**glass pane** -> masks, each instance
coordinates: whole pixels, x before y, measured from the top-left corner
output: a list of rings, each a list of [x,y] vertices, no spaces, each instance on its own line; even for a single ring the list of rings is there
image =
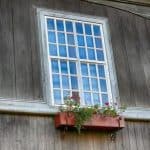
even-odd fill
[[[83,34],[83,28],[81,23],[75,23],[76,27],[76,29],[77,33],[82,34]]]
[[[90,75],[93,76],[97,76],[96,69],[96,65],[94,64],[90,64]]]
[[[56,45],[52,44],[49,44],[49,52],[51,56],[57,56],[58,54],[57,53],[57,49]]]
[[[70,91],[64,90],[63,93],[63,99],[64,99],[69,96],[70,96]]]
[[[97,48],[102,48],[102,42],[101,38],[95,38],[96,49]]]
[[[60,45],[59,48],[59,55],[63,57],[67,57],[66,46]]]
[[[103,92],[107,92],[107,89],[106,80],[102,79],[100,79],[100,84],[102,93]]]
[[[95,25],[93,26],[94,32],[95,37],[96,36],[100,36],[101,35],[100,28],[99,26]]]
[[[50,32],[49,30],[48,35],[48,41],[54,43],[56,43],[56,37],[55,32]]]
[[[62,85],[63,89],[69,89],[69,80],[68,76],[64,76],[63,74],[62,79]]]
[[[95,93],[93,95],[93,100],[95,105],[98,104],[100,104],[100,99],[99,94]]]
[[[55,29],[54,26],[54,20],[52,19],[47,19],[47,24],[48,30],[54,30]]]
[[[68,21],[66,21],[66,31],[69,32],[73,32],[73,27],[72,22]]]
[[[72,77],[71,75],[71,83],[72,89],[78,89],[78,86],[77,77]]]
[[[102,65],[98,65],[99,78],[100,77],[105,77],[105,73],[104,66]]]
[[[79,50],[79,55],[80,59],[86,59],[86,53],[85,48],[78,48]]]
[[[88,58],[91,60],[95,60],[95,53],[94,49],[88,49]]]
[[[73,45],[74,45],[74,38],[73,34],[67,34],[67,40],[68,44]]]
[[[85,45],[84,41],[84,37],[80,35],[78,35],[77,38],[78,42],[78,46],[84,46]]]
[[[65,34],[63,33],[58,33],[58,42],[62,44],[65,44]]]
[[[53,74],[53,87],[56,88],[60,88],[60,80],[59,75]]]
[[[63,22],[62,20],[56,20],[57,28],[58,31],[64,31],[64,27]]]
[[[103,51],[99,50],[95,51],[97,52],[97,60],[102,61],[104,61],[104,55]]]
[[[68,47],[69,57],[76,58],[76,51],[75,47],[69,46]]]
[[[89,93],[85,92],[84,95],[85,104],[88,105],[92,105],[91,97],[91,93]]]
[[[98,91],[98,83],[97,79],[93,78],[91,79],[92,89],[92,90],[97,91]]]
[[[86,36],[87,47],[93,47],[93,38],[90,36]]]
[[[70,74],[77,74],[76,69],[76,63],[75,62],[71,62],[69,63],[70,67]]]
[[[102,104],[105,105],[105,103],[108,103],[108,95],[106,94],[102,94]]]
[[[88,35],[92,35],[91,29],[91,25],[89,24],[85,24],[85,33]]]
[[[83,64],[82,62],[81,67],[82,76],[83,75],[88,76],[88,71],[87,64]]]
[[[83,89],[86,90],[90,90],[89,78],[84,77],[82,78],[83,82]]]
[[[57,60],[53,60],[51,61],[52,71],[54,73],[59,73],[58,62]]]
[[[61,94],[60,90],[54,90],[54,100],[55,104],[61,104]]]
[[[61,73],[63,73],[68,74],[67,63],[66,61],[62,61],[60,62],[61,66]]]

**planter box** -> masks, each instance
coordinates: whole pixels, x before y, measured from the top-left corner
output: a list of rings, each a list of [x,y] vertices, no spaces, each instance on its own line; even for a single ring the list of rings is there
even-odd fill
[[[125,127],[125,122],[124,118],[119,116],[115,117],[107,117],[106,115],[106,117],[96,114],[94,114],[91,119],[84,123],[83,128],[90,129],[94,129],[111,130],[117,130]],[[73,114],[74,113],[61,112],[55,115],[55,127],[58,128],[62,128],[67,126],[68,127],[74,127],[75,123],[75,118]]]

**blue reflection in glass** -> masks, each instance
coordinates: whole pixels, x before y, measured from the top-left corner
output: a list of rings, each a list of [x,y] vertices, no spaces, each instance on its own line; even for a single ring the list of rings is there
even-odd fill
[[[78,45],[79,46],[85,46],[84,37],[80,35],[77,35]]]
[[[90,90],[89,78],[84,77],[82,78],[83,82],[83,89],[86,90]]]
[[[89,24],[85,24],[85,33],[88,35],[92,35],[91,29],[91,25]]]
[[[97,79],[93,78],[91,80],[92,86],[92,90],[97,91],[98,91],[98,83]]]
[[[108,95],[106,94],[102,94],[102,104],[105,105],[105,103],[108,103]]]
[[[61,94],[60,90],[54,90],[54,98],[55,104],[61,104]]]
[[[93,76],[97,76],[96,69],[96,65],[94,64],[90,64],[90,75]]]
[[[88,76],[88,71],[87,64],[82,63],[81,65],[81,69],[82,75]]]
[[[95,105],[98,104],[100,104],[100,99],[99,94],[95,93],[93,95],[93,100]]]
[[[54,26],[54,20],[52,19],[47,19],[47,24],[48,30],[54,30],[55,29]]]
[[[63,33],[58,33],[58,42],[62,44],[65,44],[65,34]]]
[[[56,45],[52,44],[49,44],[49,52],[51,56],[57,56],[58,54],[57,53],[57,49]]]
[[[60,61],[61,69],[61,73],[63,73],[67,74],[68,72],[67,66],[67,62],[65,61]]]
[[[99,78],[100,77],[105,77],[105,73],[104,66],[102,65],[98,65]]]
[[[56,37],[55,32],[50,32],[49,30],[48,35],[48,41],[54,43],[56,43]]]
[[[94,49],[88,49],[88,58],[91,60],[95,60],[95,53]]]
[[[69,57],[76,58],[76,51],[75,47],[69,46],[68,47]]]
[[[71,76],[71,83],[72,89],[78,89],[78,84],[77,77],[75,77]]]
[[[77,74],[76,69],[76,63],[74,62],[69,62],[70,70],[70,74]]]
[[[57,20],[56,22],[57,26],[57,30],[60,31],[64,31],[64,27],[63,22],[62,20]]]
[[[91,93],[89,93],[85,92],[84,95],[85,104],[88,105],[92,105],[91,97]]]
[[[74,38],[73,34],[67,34],[67,40],[68,44],[73,45],[74,45]]]
[[[86,53],[85,48],[78,48],[79,50],[79,55],[80,59],[86,59]]]
[[[62,79],[62,85],[63,89],[69,89],[69,80],[68,76],[64,76],[63,74]]]
[[[96,36],[100,36],[101,35],[100,28],[99,26],[95,25],[93,26],[94,32],[95,37]]]
[[[82,34],[83,34],[83,28],[81,23],[75,23],[76,27],[76,29],[77,33]]]
[[[73,27],[72,22],[68,21],[66,21],[66,31],[69,32],[73,32]]]
[[[90,36],[86,36],[87,47],[93,47],[93,38]]]
[[[100,82],[101,92],[107,92],[107,88],[106,81],[105,79],[100,79]]]
[[[70,96],[70,91],[64,90],[63,93],[63,99],[64,99],[69,96]]]
[[[104,55],[103,51],[99,50],[95,51],[97,52],[97,59],[100,61],[104,61]]]
[[[59,55],[63,57],[67,57],[66,46],[63,45],[59,45]]]
[[[60,80],[59,75],[53,74],[53,87],[56,88],[60,88]]]
[[[58,61],[56,60],[52,60],[51,62],[52,72],[54,73],[58,73],[59,71],[58,65]]]
[[[101,38],[95,38],[96,49],[97,48],[102,48],[102,42]]]

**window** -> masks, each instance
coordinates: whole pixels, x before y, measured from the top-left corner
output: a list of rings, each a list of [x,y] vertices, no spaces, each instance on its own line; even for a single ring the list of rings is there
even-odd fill
[[[55,106],[60,105],[64,103],[64,97],[71,95],[74,93],[78,93],[81,105],[93,105],[97,104],[101,105],[101,106],[107,102],[111,102],[114,98],[114,94],[112,89],[114,85],[116,86],[114,75],[112,53],[111,55],[108,39],[108,35],[106,34],[107,24],[107,18],[97,18],[86,16],[80,16],[76,14],[65,13],[53,11],[49,11],[48,13],[42,15],[42,19],[40,19],[42,34],[43,45],[42,46],[42,53],[45,54],[43,58],[46,69],[47,69],[44,74],[47,78],[46,84],[50,86],[45,86],[47,92],[43,91],[46,95],[47,99],[49,100],[51,105]]]

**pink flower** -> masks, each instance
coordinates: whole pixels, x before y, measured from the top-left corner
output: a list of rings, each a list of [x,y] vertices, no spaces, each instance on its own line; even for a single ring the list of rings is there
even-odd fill
[[[104,104],[107,106],[109,106],[109,103],[107,102]]]

